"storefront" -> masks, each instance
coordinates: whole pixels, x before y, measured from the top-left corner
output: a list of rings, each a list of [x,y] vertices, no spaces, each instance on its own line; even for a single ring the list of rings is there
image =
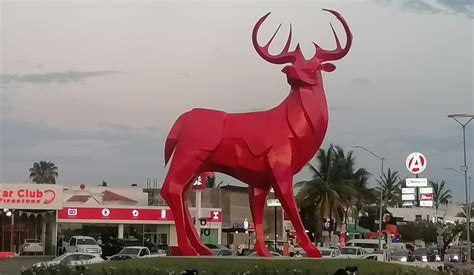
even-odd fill
[[[98,239],[99,237],[104,241],[108,239],[118,239],[137,240],[138,244],[144,244],[148,242],[159,244],[176,245],[177,243],[172,212],[168,207],[136,207],[134,208],[115,206],[106,208],[80,208],[74,207],[64,208],[58,211],[58,237],[64,241],[68,241],[71,236],[84,234]],[[205,217],[201,222],[201,237],[205,243],[219,244],[222,218],[222,212],[218,209],[203,209],[200,216]],[[191,214],[193,215],[194,209],[190,209]]]
[[[0,251],[11,251],[21,253],[23,242],[28,239],[36,239],[44,245],[44,254],[49,255],[61,253],[62,244],[74,235],[90,236],[103,241],[117,239],[133,241],[135,245],[143,245],[149,243],[168,245],[177,245],[177,241],[172,211],[166,206],[148,206],[148,197],[140,187],[108,187],[96,186],[88,187],[83,184],[79,186],[65,187],[58,185],[36,184],[8,184],[0,183]],[[205,243],[221,244],[222,210],[217,208],[201,208],[201,237]],[[190,208],[191,216],[195,216],[195,208]]]
[[[44,246],[44,253],[50,255],[55,253],[56,243],[56,211],[63,208],[63,187],[59,185],[16,184],[7,184],[1,183],[0,188],[0,251],[13,251],[17,253],[21,253],[21,245],[28,239],[35,239],[40,241]]]

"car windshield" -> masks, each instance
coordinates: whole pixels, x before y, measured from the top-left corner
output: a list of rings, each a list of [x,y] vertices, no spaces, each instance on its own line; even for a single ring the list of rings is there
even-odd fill
[[[34,239],[27,239],[26,238],[25,243],[40,243],[40,240]]]
[[[70,254],[64,254],[58,257],[53,259],[52,261],[62,261],[65,257],[69,255]]]
[[[406,256],[408,255],[408,251],[404,250],[395,250],[393,253],[394,256]]]
[[[356,255],[357,249],[355,248],[342,248],[341,250],[341,254],[345,254],[348,255],[346,254],[352,255]]]
[[[330,256],[331,254],[331,250],[320,250],[321,255],[324,256]]]
[[[123,250],[118,253],[120,254],[127,254],[138,255],[140,250],[139,248],[133,248],[127,247],[129,248],[124,248]]]
[[[97,243],[94,239],[84,238],[79,238],[78,237],[76,245],[77,244],[78,245],[97,245]]]
[[[451,248],[447,250],[447,253],[450,254],[455,254],[460,252],[460,249],[458,248]]]
[[[422,248],[420,249],[415,250],[414,255],[426,255],[428,251],[427,250],[427,249]]]

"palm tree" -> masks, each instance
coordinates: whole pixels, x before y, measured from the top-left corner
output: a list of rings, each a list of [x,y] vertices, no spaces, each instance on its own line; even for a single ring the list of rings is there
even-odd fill
[[[357,189],[358,180],[368,178],[367,171],[360,169],[354,172],[354,158],[351,151],[346,156],[342,148],[331,145],[328,150],[320,149],[316,155],[317,164],[315,168],[310,162],[308,166],[313,175],[311,180],[299,182],[295,185],[297,189],[296,201],[301,208],[303,216],[307,216],[308,213],[314,214],[308,220],[314,223],[315,229],[315,236],[321,236],[321,219],[325,217],[334,218],[337,222],[341,222],[346,215],[347,211],[353,204],[354,200],[361,197]],[[364,186],[363,182],[360,187]]]
[[[401,189],[402,181],[401,181],[397,171],[393,171],[393,173],[389,167],[387,174],[383,173],[382,182],[379,178],[377,181],[381,186],[383,194],[383,199],[387,204],[389,206],[395,206],[401,204]],[[378,192],[380,192],[380,187],[378,187]]]
[[[467,217],[467,213],[466,215],[468,209],[467,204],[462,204],[462,211],[457,213],[456,216],[457,217],[462,217],[466,218]],[[473,212],[474,214],[474,203],[471,203],[471,216],[472,214]]]
[[[34,163],[32,168],[29,169],[30,175],[30,179],[34,182],[38,184],[55,184],[56,182],[56,178],[58,177],[58,173],[57,171],[58,169],[54,163],[47,161],[40,161],[39,163],[37,162]]]
[[[446,182],[444,181],[439,182],[441,183],[435,182],[431,182],[433,189],[433,201],[436,211],[437,211],[440,205],[447,205],[450,201],[452,198],[450,189],[445,189],[445,186]]]

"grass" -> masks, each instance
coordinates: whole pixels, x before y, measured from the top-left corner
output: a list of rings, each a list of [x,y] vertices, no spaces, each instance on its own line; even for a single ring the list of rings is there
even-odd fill
[[[200,274],[272,274],[303,274],[308,275],[333,274],[340,268],[344,269],[349,266],[357,266],[359,271],[358,275],[369,274],[385,274],[389,275],[402,274],[432,275],[441,273],[435,270],[414,267],[388,263],[364,260],[342,259],[330,259],[324,260],[312,259],[276,258],[252,258],[244,257],[240,258],[216,257],[159,257],[155,258],[140,259],[114,262],[89,266],[86,274],[112,274],[116,275],[127,274],[135,275],[144,274],[179,274],[183,271],[191,269],[196,269]]]

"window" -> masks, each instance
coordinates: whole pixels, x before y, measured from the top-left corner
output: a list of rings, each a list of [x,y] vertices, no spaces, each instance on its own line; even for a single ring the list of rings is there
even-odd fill
[[[72,254],[74,255],[70,255],[64,258],[61,262],[65,264],[68,264],[72,262],[73,261],[78,261],[79,259],[79,255],[77,254]]]
[[[140,252],[139,256],[144,256],[148,255],[147,250],[146,249],[142,249]]]
[[[83,261],[84,260],[90,260],[94,258],[94,256],[92,255],[82,254],[80,255],[79,256],[79,260]]]
[[[75,240],[75,238],[72,238],[70,241],[70,246],[75,246],[76,245]]]
[[[84,238],[79,238],[81,239],[77,239],[77,244],[80,245],[97,245],[97,243],[94,239]]]
[[[422,215],[415,215],[415,220],[417,221],[421,221],[422,219]]]

